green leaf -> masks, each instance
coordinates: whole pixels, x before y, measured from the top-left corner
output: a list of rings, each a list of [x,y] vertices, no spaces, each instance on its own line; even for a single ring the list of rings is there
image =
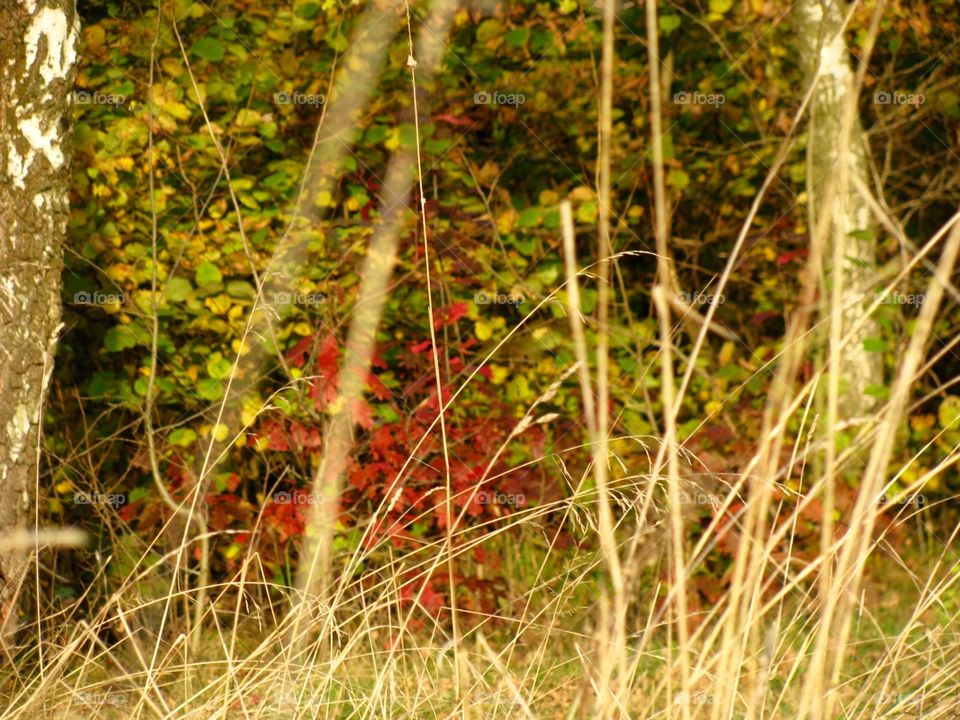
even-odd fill
[[[170,435],[168,439],[169,443],[175,445],[182,447],[188,447],[196,441],[197,437],[195,431],[189,428],[176,428]]]
[[[872,241],[876,239],[874,232],[870,229],[863,229],[859,230],[855,230],[848,233],[848,236],[851,238],[866,241]]]
[[[525,375],[517,375],[508,382],[506,390],[506,397],[509,402],[522,403],[533,399],[534,394]]]
[[[884,352],[887,348],[886,342],[881,338],[865,338],[863,341],[863,347],[868,352]]]
[[[104,337],[104,347],[110,352],[117,352],[132,348],[137,345],[137,335],[129,325],[120,325],[109,328]]]
[[[541,209],[537,207],[532,207],[524,210],[520,215],[518,219],[518,223],[520,227],[531,228],[540,224],[542,215]]]
[[[198,286],[202,288],[206,288],[218,284],[222,282],[222,274],[217,266],[209,262],[203,262],[197,269],[195,275],[195,281]]]
[[[681,26],[681,18],[677,15],[661,15],[658,22],[660,29],[663,33],[668,35]]]
[[[871,264],[867,261],[857,257],[849,256],[845,256],[845,259],[854,265],[861,268],[870,268]]]
[[[515,28],[506,33],[504,37],[507,44],[513,47],[521,47],[526,45],[530,36],[530,30],[526,27],[522,27],[520,28]]]
[[[487,19],[478,26],[476,33],[476,39],[480,42],[485,42],[491,39],[496,38],[502,35],[502,26],[499,20],[495,19]]]
[[[869,396],[877,398],[881,400],[886,400],[889,396],[890,393],[889,388],[883,385],[871,384],[864,389],[864,393]]]
[[[205,400],[212,401],[220,399],[224,392],[223,386],[219,380],[212,378],[202,378],[197,383],[197,392],[200,398]]]
[[[221,353],[214,353],[207,361],[206,366],[209,377],[219,380],[228,377],[232,368],[232,363],[221,355]]]
[[[668,172],[667,183],[678,190],[683,191],[689,184],[689,177],[687,173],[682,170],[676,169],[672,169]]]
[[[223,45],[215,38],[207,37],[201,37],[192,45],[191,50],[192,54],[209,61],[214,62],[218,62],[224,58],[225,52]]]
[[[237,280],[226,283],[226,291],[231,297],[248,300],[253,300],[256,296],[256,291],[253,285],[246,281]]]
[[[180,302],[186,300],[193,292],[193,286],[186,278],[178,277],[168,278],[166,289],[166,296],[172,302]]]
[[[301,18],[309,20],[316,17],[320,10],[319,4],[314,2],[309,2],[297,8],[296,15]]]
[[[938,409],[938,418],[941,428],[945,429],[956,430],[960,429],[960,397],[952,395],[948,395],[941,403]]]
[[[592,313],[596,307],[597,295],[597,291],[592,288],[583,288],[580,293],[581,297],[581,304],[580,308],[581,312],[588,314]]]

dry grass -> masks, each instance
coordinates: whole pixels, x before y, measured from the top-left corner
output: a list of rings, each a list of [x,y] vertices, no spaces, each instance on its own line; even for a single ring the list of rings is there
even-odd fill
[[[832,442],[839,425],[830,363],[806,383],[797,375],[815,329],[832,328],[830,361],[857,330],[844,325],[838,296],[822,318],[798,313],[778,355],[763,429],[742,475],[708,487],[719,498],[708,527],[694,538],[682,494],[707,489],[677,435],[677,414],[716,308],[708,307],[681,377],[674,350],[681,319],[672,315],[662,151],[655,140],[659,282],[654,294],[661,327],[662,437],[645,439],[608,436],[606,355],[605,314],[600,320],[599,374],[591,376],[576,287],[588,276],[573,256],[575,229],[565,206],[566,288],[578,364],[573,367],[587,401],[597,386],[600,403],[585,402],[591,464],[574,475],[554,457],[540,459],[570,490],[562,500],[514,511],[475,527],[450,514],[450,536],[381,563],[385,548],[333,553],[332,530],[319,519],[324,558],[300,593],[275,585],[251,553],[235,576],[216,581],[169,571],[209,538],[182,525],[182,539],[148,566],[145,548],[124,579],[98,577],[88,590],[95,603],[41,604],[41,618],[21,633],[34,642],[4,679],[5,718],[469,718],[923,718],[933,720],[960,716],[960,590],[954,527],[940,524],[952,515],[929,507],[884,521],[898,506],[875,501],[901,469],[892,464],[895,433],[906,417],[917,380],[925,371],[927,341],[960,248],[957,216],[922,248],[888,289],[934,249],[941,257],[910,345],[905,349],[890,399],[862,424],[852,446],[836,454]],[[503,558],[506,602],[494,616],[458,609],[455,624],[400,601],[400,586],[413,572],[427,578],[482,547]],[[841,527],[828,526],[819,555],[805,561],[776,549],[792,546],[805,506],[832,493],[861,459],[859,502]],[[725,535],[739,538],[726,589],[711,606],[688,608],[689,581]],[[754,204],[715,293],[721,294],[756,213],[792,142],[792,131]],[[774,500],[785,479],[803,474],[808,458],[829,454],[825,473],[804,479],[803,490],[789,503]],[[601,314],[608,312],[610,299],[609,209],[601,202]],[[605,18],[603,122],[609,123],[612,16]],[[815,291],[826,230],[817,226],[804,289]],[[932,478],[954,472],[957,450],[909,487],[902,499],[916,495]],[[559,385],[546,388],[518,422],[517,435],[539,418],[538,407]],[[902,557],[883,535],[899,526],[914,545]],[[813,400],[823,392],[832,397],[829,417],[817,418]],[[584,542],[559,551],[558,527]],[[608,156],[598,163],[600,185],[609,183]],[[722,522],[738,501],[746,503],[731,526]],[[320,490],[339,481],[317,476]],[[796,130],[811,92],[793,122]]]

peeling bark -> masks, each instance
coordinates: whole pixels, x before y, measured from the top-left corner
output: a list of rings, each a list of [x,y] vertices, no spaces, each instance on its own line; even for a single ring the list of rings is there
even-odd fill
[[[842,162],[847,162],[850,173],[855,173],[869,185],[867,150],[863,128],[857,113],[850,129],[846,157],[839,157],[842,150],[843,115],[853,89],[854,73],[843,32],[846,3],[841,0],[802,0],[797,4],[798,33],[803,59],[810,77],[818,73],[818,83],[811,105],[807,147],[808,159],[807,196],[815,220],[826,214],[832,214],[824,255],[831,275],[834,269],[829,266],[834,247],[839,243],[843,262],[843,327],[845,333],[866,311],[863,299],[873,286],[876,273],[876,245],[869,208],[849,181],[843,194],[836,191],[827,196],[830,179]],[[853,340],[843,349],[840,368],[843,397],[840,409],[843,418],[850,419],[866,415],[875,406],[875,398],[865,393],[869,386],[883,384],[882,357],[864,350],[863,339],[877,335],[876,323],[866,322]]]
[[[77,56],[79,23],[74,0],[22,0],[0,4],[0,536],[31,523],[30,510],[37,470],[38,433],[42,406],[53,367],[56,339],[60,327],[62,251],[69,206],[69,108]],[[18,591],[28,566],[29,556],[19,551],[0,554],[0,638],[7,649],[16,625]]]

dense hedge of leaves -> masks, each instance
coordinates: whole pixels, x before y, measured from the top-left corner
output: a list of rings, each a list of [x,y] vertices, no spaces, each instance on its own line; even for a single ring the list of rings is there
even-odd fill
[[[52,455],[49,512],[96,524],[69,500],[72,489],[95,487],[127,496],[119,514],[128,531],[147,536],[169,515],[152,484],[142,424],[152,353],[152,277],[159,281],[155,416],[162,472],[176,500],[185,496],[201,463],[200,440],[241,433],[218,468],[205,503],[212,530],[237,532],[216,541],[215,568],[225,573],[245,543],[254,542],[280,580],[303,530],[307,505],[273,502],[274,492],[307,492],[321,453],[323,424],[337,398],[337,369],[365,245],[377,220],[378,193],[391,152],[415,146],[405,32],[399,32],[334,188],[312,199],[324,220],[313,230],[294,296],[279,319],[267,362],[242,399],[245,430],[216,425],[217,401],[223,397],[262,273],[288,223],[336,64],[347,62],[360,8],[331,1],[176,3],[92,3],[85,18],[79,90],[95,100],[75,103],[74,181],[64,288],[67,330],[60,351],[47,443]],[[423,88],[421,137],[443,397],[449,397],[497,343],[563,281],[557,202],[573,200],[583,264],[594,260],[600,19],[589,2],[507,2],[457,11],[441,73]],[[720,270],[792,119],[806,87],[785,9],[767,0],[662,3],[660,25],[667,80],[664,124],[674,251],[683,288],[696,296]],[[343,500],[343,548],[389,538],[397,549],[410,548],[443,530],[442,454],[436,432],[423,443],[387,518],[374,528],[365,523],[438,413],[421,241],[413,216],[407,224],[365,401],[357,411],[358,439]],[[741,342],[711,340],[681,412],[681,435],[714,473],[735,473],[756,436],[768,378],[761,366],[777,352],[808,240],[802,128],[786,169],[766,198],[717,319],[738,333]],[[482,503],[466,490],[484,476],[535,505],[565,491],[551,463],[523,464],[561,451],[574,468],[587,460],[572,449],[584,440],[577,385],[571,378],[550,403],[555,419],[510,436],[527,407],[574,362],[561,290],[488,362],[447,414],[453,488],[472,523],[513,509]],[[865,103],[862,112],[894,212],[911,217],[908,231],[918,244],[956,207],[957,181],[937,173],[943,153],[958,151],[957,55],[947,52],[959,25],[903,5],[887,15],[866,85],[869,94],[884,89],[927,93],[922,109]],[[631,3],[620,13],[613,149],[615,251],[652,249],[650,135],[643,3]],[[652,256],[632,255],[619,260],[613,326],[615,434],[657,433],[659,370],[649,290],[655,264]],[[958,413],[956,395],[918,406],[910,427],[912,447],[928,441]],[[885,306],[873,349],[888,358],[908,330],[915,307]],[[870,17],[866,9],[850,25],[850,48],[856,58]],[[385,20],[403,29],[402,7],[382,2]],[[882,237],[883,261],[901,252],[894,237]],[[957,329],[946,317],[936,331],[944,343]],[[583,311],[593,313],[596,290],[586,283]],[[682,92],[724,100],[684,105]],[[513,104],[484,103],[491,92],[514,97]],[[629,444],[618,450],[640,462],[644,453]],[[314,100],[300,104],[278,101],[294,95]],[[482,302],[497,294],[519,302]],[[510,449],[488,466],[502,443]],[[414,23],[427,12],[415,3]],[[82,293],[107,299],[91,305]]]

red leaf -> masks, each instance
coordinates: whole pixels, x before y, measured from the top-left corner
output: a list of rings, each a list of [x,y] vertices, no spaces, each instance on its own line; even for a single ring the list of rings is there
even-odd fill
[[[777,257],[775,261],[777,265],[784,265],[796,259],[804,258],[808,256],[808,248],[799,248],[794,250],[784,253]]]
[[[309,357],[311,345],[313,340],[310,336],[301,340],[291,349],[286,354],[287,361],[296,367],[303,367],[306,363],[307,358]]]
[[[375,375],[371,372],[368,377],[368,384],[374,396],[379,400],[383,401],[391,398],[393,394],[391,390]]]
[[[372,412],[369,406],[362,398],[358,398],[351,409],[351,413],[353,421],[365,430],[370,429],[374,424]]]
[[[466,315],[469,309],[466,302],[460,301],[451,305],[438,309],[435,313],[434,328],[438,329],[445,325],[450,325]]]
[[[336,375],[338,361],[340,353],[335,336],[330,332],[322,340],[318,349],[317,358],[317,369],[322,373],[326,375]]]
[[[441,121],[454,126],[473,126],[476,122],[467,118],[456,117],[447,113],[442,115],[434,116],[434,120]]]

